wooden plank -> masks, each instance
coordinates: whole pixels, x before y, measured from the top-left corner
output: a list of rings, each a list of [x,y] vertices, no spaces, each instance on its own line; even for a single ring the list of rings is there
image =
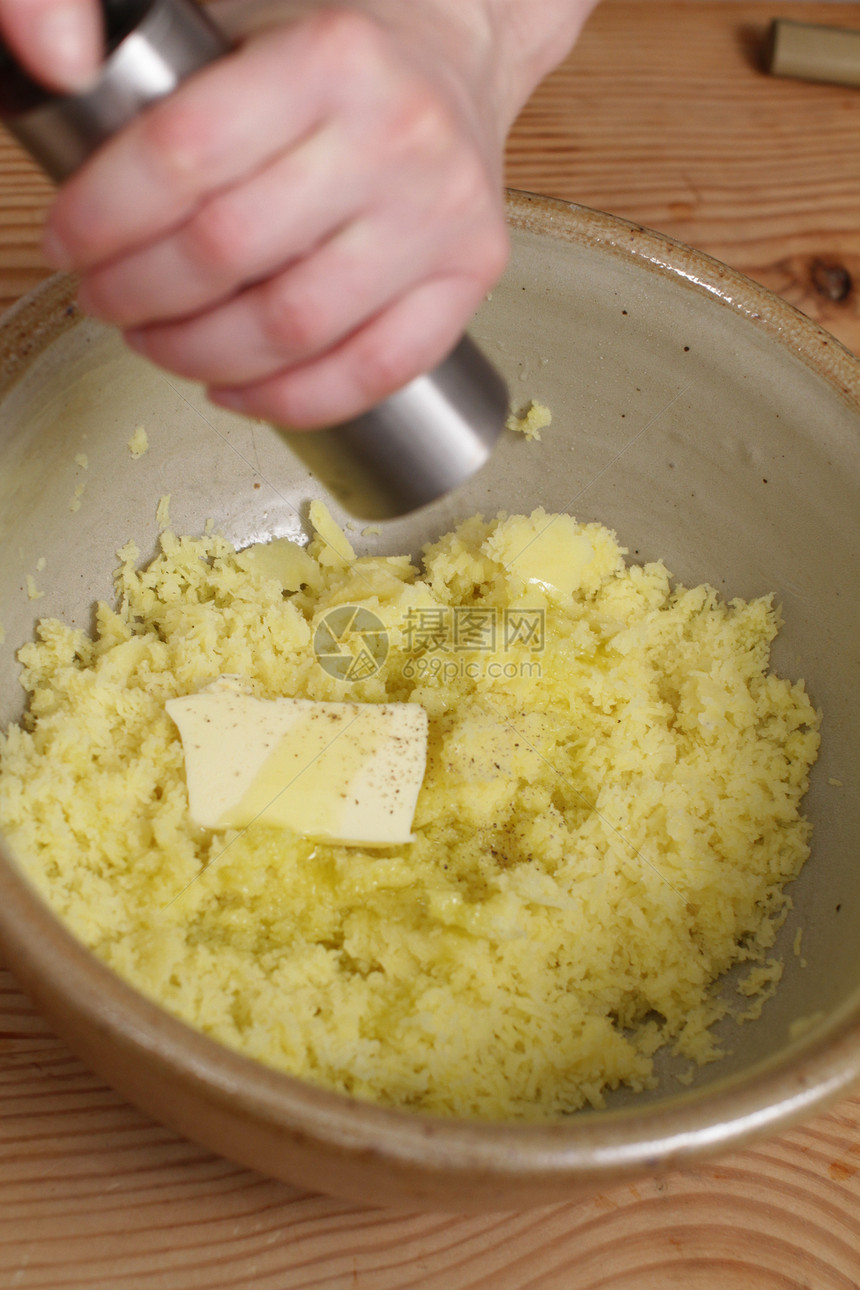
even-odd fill
[[[854,351],[860,353],[860,90],[781,79],[766,75],[757,64],[761,42],[772,17],[785,11],[798,20],[860,27],[860,3],[774,5],[760,2],[608,0],[596,10],[572,55],[537,91],[513,129],[508,151],[508,181],[512,186],[580,202],[655,228],[711,254],[768,286],[822,323]]]
[[[42,224],[54,190],[50,182],[5,131],[0,130],[0,309],[5,309],[51,274],[40,250]]]
[[[833,1112],[776,1139],[701,1168],[615,1187],[583,1200],[518,1214],[471,1216],[398,1214],[371,1210],[292,1189],[222,1160],[150,1121],[96,1078],[54,1038],[6,972],[0,974],[0,1285],[28,1290],[146,1290],[215,1290],[222,1287],[265,1290],[508,1290],[676,1290],[855,1290],[860,1281],[860,1098],[846,1100]]]

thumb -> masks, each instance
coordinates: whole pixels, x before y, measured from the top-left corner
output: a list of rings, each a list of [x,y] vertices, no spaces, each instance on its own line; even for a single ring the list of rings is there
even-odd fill
[[[98,0],[0,0],[0,28],[9,48],[29,75],[51,89],[62,92],[79,92],[88,88],[95,80],[103,51],[102,18]]]

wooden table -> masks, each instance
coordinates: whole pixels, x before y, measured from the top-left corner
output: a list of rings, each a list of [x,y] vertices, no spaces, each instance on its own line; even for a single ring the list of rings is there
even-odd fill
[[[253,1290],[650,1290],[855,1290],[860,1284],[860,1098],[850,1098],[803,1127],[707,1167],[616,1188],[582,1201],[517,1215],[471,1217],[394,1215],[299,1192],[252,1174],[178,1138],[131,1107],[85,1069],[51,1033],[6,972],[0,985],[0,1289],[197,1290],[230,1286]],[[860,91],[772,80],[758,72],[755,50],[773,14],[860,26],[860,4],[757,3],[696,0],[604,0],[570,60],[540,88],[515,129],[509,149],[509,180],[514,186],[577,200],[659,228],[724,259],[783,294],[860,352],[860,313],[854,282],[860,279]],[[46,276],[37,245],[49,187],[9,143],[0,143],[0,302],[7,304]]]

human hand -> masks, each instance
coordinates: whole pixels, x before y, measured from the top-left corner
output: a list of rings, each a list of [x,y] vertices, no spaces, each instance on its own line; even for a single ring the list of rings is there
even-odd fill
[[[130,345],[175,373],[205,382],[215,402],[298,428],[331,423],[360,413],[445,357],[506,260],[507,246],[501,184],[502,143],[518,103],[512,68],[502,55],[489,8],[497,0],[364,0],[348,10],[284,5],[281,20],[250,37],[236,52],[204,70],[110,141],[64,186],[50,220],[45,250],[56,266],[80,272],[82,306],[124,330]]]

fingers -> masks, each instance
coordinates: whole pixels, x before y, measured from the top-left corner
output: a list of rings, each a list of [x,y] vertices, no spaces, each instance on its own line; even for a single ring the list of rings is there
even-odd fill
[[[486,258],[487,228],[502,220],[472,167],[471,182],[459,184],[460,199],[440,196],[441,177],[402,165],[371,167],[340,128],[328,126],[242,184],[214,196],[176,232],[85,276],[79,297],[84,309],[123,328],[149,327],[151,356],[192,377],[209,378],[192,353],[216,363],[220,352],[230,362],[241,363],[254,346],[268,355],[271,345],[258,343],[261,328],[273,342],[277,329],[270,319],[286,324],[281,362],[307,356],[293,351],[291,314],[304,334],[310,317],[320,347],[332,345],[420,275],[471,271]],[[271,287],[248,293],[220,318],[194,318],[271,276]],[[259,370],[232,371],[230,380],[251,380],[262,374]],[[446,158],[445,170],[457,175],[458,158]],[[151,325],[172,321],[182,325],[153,330]],[[227,339],[226,316],[231,318],[236,333]],[[460,158],[459,169],[469,172],[470,160]],[[361,317],[359,299],[366,301]]]
[[[476,301],[502,270],[507,257],[508,241],[501,210],[465,200],[462,210],[451,210],[428,194],[416,204],[385,202],[351,218],[302,255],[251,285],[193,315],[132,329],[127,335],[130,345],[152,360],[188,378],[222,386],[258,382],[327,353],[425,280],[462,281],[459,298]],[[469,314],[461,314],[454,324],[464,325]],[[177,264],[177,278],[182,279],[183,265]],[[446,298],[457,298],[451,284]],[[88,285],[83,298],[87,304],[91,298]]]
[[[23,67],[37,80],[51,89],[63,92],[79,92],[89,87],[95,80],[103,53],[103,37],[101,13],[97,0],[1,0],[0,5],[0,27],[7,43]]]
[[[243,48],[196,73],[168,99],[155,104],[104,146],[63,187],[49,219],[44,246],[46,255],[56,268],[82,271],[127,253],[183,224],[204,198],[245,178],[319,127],[327,115],[328,80],[322,74],[311,75],[308,26],[287,27]]]
[[[258,383],[240,388],[209,387],[208,393],[213,403],[295,429],[309,429],[335,424],[364,412],[416,377],[436,366],[452,349],[461,335],[462,320],[472,315],[484,293],[477,282],[460,277],[426,282],[394,304],[328,353]]]
[[[125,257],[87,274],[79,294],[81,305],[92,314],[125,328],[185,317],[226,299],[243,287],[281,269],[284,264],[304,256],[341,226],[365,197],[365,176],[348,166],[341,141],[333,130],[325,127],[243,183],[213,196],[179,229]]]
[[[414,247],[384,239],[371,218],[350,223],[304,259],[222,305],[194,318],[147,328],[128,337],[132,346],[153,360],[186,377],[220,385],[237,385],[257,381],[333,348],[429,272],[437,253],[432,231]]]

